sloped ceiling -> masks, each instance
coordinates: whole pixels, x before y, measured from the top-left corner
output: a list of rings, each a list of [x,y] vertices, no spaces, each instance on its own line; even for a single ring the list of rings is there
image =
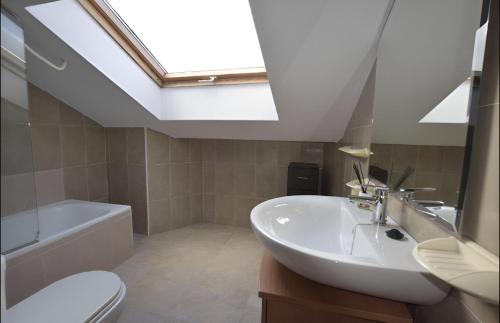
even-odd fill
[[[24,8],[45,2],[40,0],[9,0],[2,2],[19,17],[25,29],[26,39],[43,54],[51,58],[62,57],[70,63],[64,72],[54,72],[32,57],[28,57],[28,78],[35,84],[106,126],[146,126],[175,137],[315,141],[338,141],[343,134],[376,55],[377,42],[392,4],[390,0],[325,0],[321,1],[283,0],[251,0],[250,3],[270,80],[271,89],[279,120],[275,121],[219,121],[193,120],[161,121],[146,109],[126,91],[97,70],[89,61],[91,57],[82,57],[77,49],[70,47],[50,30],[27,12]],[[85,33],[85,26],[79,26],[78,33]],[[77,4],[76,0],[61,0]],[[241,97],[241,103],[251,98]],[[82,8],[79,14],[88,14]],[[62,11],[59,16],[71,13]],[[205,91],[214,91],[208,86]],[[161,106],[162,110],[170,106]]]

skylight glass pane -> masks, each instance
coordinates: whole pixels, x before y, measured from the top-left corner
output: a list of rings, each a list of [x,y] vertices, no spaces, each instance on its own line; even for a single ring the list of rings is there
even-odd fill
[[[264,64],[248,0],[141,0],[106,0],[109,4],[120,16],[141,41],[169,73],[260,67],[264,67]]]

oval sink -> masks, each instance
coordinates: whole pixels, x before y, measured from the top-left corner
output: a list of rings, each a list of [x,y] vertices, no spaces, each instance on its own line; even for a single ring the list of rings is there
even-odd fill
[[[256,236],[278,261],[293,271],[315,281],[332,286],[375,296],[411,303],[427,305],[439,302],[448,294],[450,287],[436,278],[413,259],[412,249],[418,243],[391,219],[383,226],[370,223],[371,211],[360,209],[346,198],[323,196],[287,196],[266,201],[256,206],[251,213],[251,223]],[[394,228],[400,230],[405,236],[401,241],[387,238],[385,231]]]

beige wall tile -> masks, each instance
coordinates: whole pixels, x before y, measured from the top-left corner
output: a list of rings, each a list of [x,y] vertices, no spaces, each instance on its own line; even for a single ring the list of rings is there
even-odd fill
[[[454,297],[449,296],[438,304],[430,306],[417,306],[417,323],[439,323],[443,322],[464,323],[482,323],[477,318]]]
[[[175,197],[171,198],[171,207],[172,217],[171,228],[177,228],[188,225],[191,221],[190,206],[190,200],[189,196],[181,196],[179,197]]]
[[[236,197],[234,204],[234,224],[239,226],[250,227],[250,213],[253,208],[257,205],[259,200],[255,198],[247,197]]]
[[[215,148],[216,160],[218,162],[228,163],[232,163],[234,160],[234,152],[233,141],[231,140],[216,140],[215,144]]]
[[[191,220],[190,218],[191,223],[203,222],[203,207],[202,194],[196,194],[198,195],[194,195],[190,196],[190,210]]]
[[[301,161],[302,144],[297,142],[278,142],[278,165],[280,166],[287,167],[291,162],[296,161]]]
[[[214,194],[215,190],[215,164],[213,163],[203,163],[202,169],[202,173],[203,179],[202,177],[203,194]]]
[[[392,151],[392,166],[394,171],[404,171],[408,167],[417,168],[417,151],[418,147],[409,145],[394,145]],[[424,153],[423,151],[420,163],[428,162],[428,158],[424,158],[427,156],[433,156],[432,154]],[[432,165],[427,168],[432,169]],[[425,169],[418,169],[424,171],[424,170]]]
[[[95,201],[105,199],[108,197],[108,182],[107,165],[104,163],[100,164],[97,164],[87,167],[87,177],[89,196],[89,201]]]
[[[109,199],[111,203],[123,204],[127,204],[129,200],[128,187],[128,168],[126,164],[120,164],[108,163],[109,189]]]
[[[255,164],[236,164],[234,167],[234,195],[240,195],[250,197],[254,197],[256,192],[255,185]]]
[[[63,167],[67,167],[81,165],[85,164],[85,136],[84,127],[80,126],[64,126],[60,128],[61,141],[62,163]]]
[[[111,242],[113,253],[113,260],[114,266],[116,266],[124,261],[132,255],[134,250],[134,244],[132,232],[132,216],[128,215],[120,218],[114,221],[110,227],[111,233]]]
[[[495,254],[499,255],[499,117],[499,104],[490,106],[479,108],[476,124],[471,162],[461,228],[462,233],[467,236]]]
[[[377,166],[388,171],[388,173],[391,169],[392,151],[394,145],[382,144],[371,144],[371,150],[374,154],[370,156],[370,165]]]
[[[1,114],[1,118],[0,118],[3,123],[16,124],[22,124],[26,125],[30,122],[29,117],[29,110],[22,108],[3,98],[1,98],[1,107],[2,105]]]
[[[254,164],[256,161],[256,141],[241,140],[237,140],[233,142],[234,154],[234,161],[238,163],[247,163]]]
[[[222,224],[233,224],[234,218],[234,196],[220,194],[215,196],[215,223]]]
[[[191,163],[189,166],[190,191],[190,194],[202,194],[202,163],[198,162],[196,163]]]
[[[146,170],[144,165],[128,165],[128,184],[129,199],[135,201],[146,201]]]
[[[256,164],[256,196],[262,198],[272,198],[275,193],[275,185],[277,176],[275,164],[271,162],[267,162],[269,163]]]
[[[149,205],[148,215],[149,221],[150,234],[160,233],[171,229],[171,224],[172,222],[170,214],[170,201],[167,197],[167,199],[151,201]]]
[[[79,257],[79,272],[97,270],[110,270],[114,268],[113,257],[113,252],[110,232],[106,229],[107,225],[103,225],[101,227],[91,231],[77,240],[76,245],[77,249],[75,250]]]
[[[41,206],[61,201],[65,199],[64,179],[63,168],[41,171],[35,172],[35,178],[37,201],[37,205]]]
[[[148,153],[148,163],[153,164],[151,165],[158,164],[166,163],[170,160],[169,147],[169,137],[166,135],[150,129],[147,129]]]
[[[234,190],[234,170],[233,163],[215,163],[215,192],[218,194],[233,194]]]
[[[106,136],[105,129],[101,127],[86,127],[85,130],[86,139],[85,142],[85,155],[86,163],[89,164],[104,163],[107,161],[106,156]]]
[[[480,106],[490,105],[494,104],[499,105],[499,42],[498,1],[490,1],[490,14],[488,27],[486,45],[483,64],[483,68],[481,77],[480,94]]]
[[[107,141],[108,157],[108,161],[112,163],[119,164],[117,163],[126,164],[127,162],[127,143],[126,128],[106,128]]]
[[[78,248],[76,240],[72,240],[49,250],[41,255],[46,284],[50,284],[63,278],[80,272],[80,265],[79,253],[75,252]]]
[[[130,205],[132,210],[132,218],[133,232],[145,235],[149,234],[148,233],[148,213],[147,204],[146,200],[138,200],[130,199],[128,205]]]
[[[416,177],[419,176],[419,172],[413,172],[407,179],[402,182],[401,187],[402,188],[406,188],[417,187],[419,184],[416,184]],[[399,182],[401,178],[404,174],[404,171],[392,171],[389,175],[389,186],[393,187]],[[424,179],[419,182],[424,182],[424,184],[420,184],[425,186],[430,186],[430,184],[426,183],[425,184],[425,179]],[[436,182],[437,181],[433,181],[437,186]],[[428,176],[427,176],[423,178],[428,178]],[[425,175],[427,173],[424,173],[424,177]]]
[[[15,175],[1,176],[1,205],[0,203],[1,211],[1,216],[4,216],[22,211],[34,209],[36,205],[35,181],[33,173],[16,174]]]
[[[273,141],[257,141],[256,144],[256,160],[257,164],[268,163],[277,163],[278,159],[278,143]]]
[[[59,131],[59,126],[31,126],[32,136],[33,155],[35,170],[42,170],[59,168],[62,166],[61,157],[61,147]]]
[[[441,186],[440,196],[440,200],[444,201],[446,205],[456,206],[457,204],[460,187],[461,175],[456,173],[443,173]]]
[[[179,164],[175,163],[170,165],[170,174],[171,180],[170,184],[171,186],[170,195],[173,196],[187,195],[190,191],[189,164]]]
[[[189,139],[171,139],[170,141],[171,161],[174,162],[189,162],[190,160],[190,144]]]
[[[196,139],[191,139],[189,140],[190,144],[190,161],[193,162],[197,162],[201,163],[202,161],[202,140]]]
[[[33,156],[31,140],[31,130],[27,123],[19,124],[8,123],[2,120],[1,129],[1,175],[10,175],[28,172],[32,172],[34,169]],[[3,104],[4,104],[2,100],[2,110],[4,109]]]
[[[322,143],[301,143],[301,150],[300,161],[308,163],[313,163],[317,164],[321,167],[323,166],[324,144]],[[293,161],[295,160],[290,160]]]
[[[46,92],[31,84],[29,84],[28,92],[29,98],[29,105],[30,107],[29,112],[30,122],[34,125],[56,125],[60,123],[59,102],[57,99]]]
[[[87,181],[87,170],[85,166],[75,166],[77,167],[64,168],[64,181],[65,195],[66,199],[89,200]]]
[[[461,310],[463,311],[468,309],[469,315],[473,314],[479,321],[486,322],[498,322],[499,318],[499,306],[493,304],[487,303],[473,296],[467,294],[463,292],[453,289],[449,297],[453,297],[463,304],[462,307],[466,307]]]
[[[202,211],[203,221],[208,222],[215,222],[215,195],[211,194],[203,194],[202,199],[202,203],[203,209]]]
[[[6,293],[6,302],[7,307],[10,307],[31,295],[35,292],[46,286],[43,271],[39,269],[42,268],[42,261],[40,255],[30,257],[21,263],[10,265],[7,261],[6,272],[6,279],[5,283]]]
[[[80,126],[84,126],[84,118],[82,114],[64,103],[60,102],[59,101],[60,111],[60,121],[61,125]]]
[[[287,185],[288,167],[278,167],[276,171],[276,192],[276,196],[286,196],[287,194]]]
[[[442,147],[438,146],[418,146],[416,169],[423,172],[442,172],[443,151]]]
[[[461,173],[462,169],[465,149],[464,147],[442,147],[443,152],[442,157],[443,157],[442,166],[442,170],[445,172]]]
[[[170,169],[168,164],[157,164],[148,166],[148,192],[150,201],[166,199],[170,193],[170,174],[169,176]]]
[[[203,162],[215,162],[215,140],[210,139],[208,140],[203,140],[202,143],[202,158]]]
[[[127,138],[127,160],[128,164],[145,164],[145,137],[144,139],[145,132],[145,128],[126,128]]]

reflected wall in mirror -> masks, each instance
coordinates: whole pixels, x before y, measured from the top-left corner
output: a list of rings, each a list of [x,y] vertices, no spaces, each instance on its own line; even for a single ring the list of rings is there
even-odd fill
[[[396,19],[405,30],[394,30],[390,28],[390,20],[381,41],[381,48],[378,57],[376,87],[373,116],[373,129],[369,172],[371,177],[389,185],[395,192],[407,188],[433,188],[434,190],[417,191],[413,193],[398,193],[410,206],[431,216],[438,216],[449,229],[458,230],[459,217],[465,188],[473,129],[474,112],[476,108],[486,35],[489,1],[462,1],[463,6],[448,4],[444,1],[422,4],[403,1],[396,4],[396,13],[391,19]],[[409,9],[409,5],[440,14],[426,15],[426,21],[413,21],[411,17],[417,8]],[[383,46],[384,41],[401,44],[397,50]]]

